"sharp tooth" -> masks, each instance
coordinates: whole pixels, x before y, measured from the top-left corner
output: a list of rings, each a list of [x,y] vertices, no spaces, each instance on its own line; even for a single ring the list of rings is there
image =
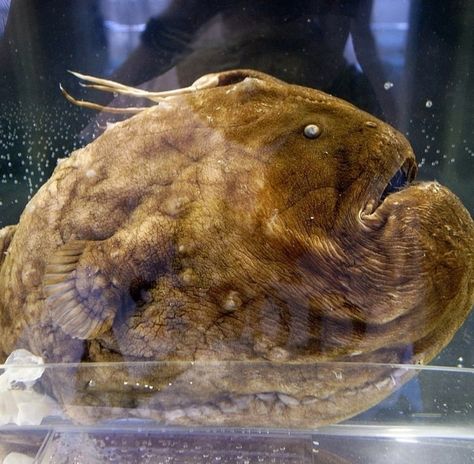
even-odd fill
[[[407,182],[405,183],[410,183],[414,180],[416,176],[417,168],[416,164],[411,158],[407,158],[404,162],[400,169],[404,174],[406,176]]]

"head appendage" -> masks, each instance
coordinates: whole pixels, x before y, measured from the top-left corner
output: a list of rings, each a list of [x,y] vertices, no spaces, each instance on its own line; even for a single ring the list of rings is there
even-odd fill
[[[169,97],[177,96],[187,94],[199,90],[215,87],[219,85],[219,80],[217,75],[206,76],[198,80],[189,87],[167,91],[157,92],[152,92],[128,86],[109,80],[86,75],[71,71],[68,71],[72,74],[83,81],[90,83],[88,84],[81,83],[81,86],[97,90],[147,99],[158,104]],[[106,106],[82,100],[78,100],[73,97],[60,85],[60,89],[66,99],[75,105],[91,109],[113,113],[130,113],[134,114],[143,111],[147,107],[116,107]]]
[[[112,113],[123,114],[135,114],[146,109],[143,107],[126,107],[126,108],[106,106],[83,100],[78,100],[71,96],[60,84],[60,89],[65,98],[71,103],[77,106],[90,109]]]

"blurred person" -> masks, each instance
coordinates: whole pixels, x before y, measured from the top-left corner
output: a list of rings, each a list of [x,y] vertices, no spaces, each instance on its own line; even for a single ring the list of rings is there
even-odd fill
[[[163,14],[148,21],[141,43],[120,68],[113,74],[112,79],[128,85],[136,86],[165,72],[175,65],[180,86],[186,86],[204,74],[234,68],[250,68],[269,73],[288,82],[317,88],[347,100],[368,111],[392,123],[397,124],[397,109],[391,93],[384,90],[384,71],[377,54],[376,45],[370,27],[373,0],[294,0],[290,1],[276,0],[173,0]],[[360,70],[344,58],[345,47],[351,35]],[[220,32],[213,35],[207,42],[202,40],[206,26],[214,22],[220,26]]]

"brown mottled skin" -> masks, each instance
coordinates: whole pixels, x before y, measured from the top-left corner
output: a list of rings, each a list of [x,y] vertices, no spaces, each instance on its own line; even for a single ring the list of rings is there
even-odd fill
[[[21,346],[50,361],[195,361],[161,366],[88,370],[86,366],[45,376],[45,388],[63,402],[70,413],[83,419],[114,415],[96,406],[115,405],[116,413],[155,418],[168,424],[314,426],[347,418],[377,403],[412,375],[402,371],[351,364],[347,367],[312,363],[331,361],[408,363],[426,363],[446,345],[467,316],[474,301],[474,224],[469,214],[451,191],[435,182],[414,183],[378,201],[388,182],[402,165],[411,181],[417,167],[408,141],[394,129],[348,103],[313,89],[290,85],[255,71],[220,72],[218,86],[173,97],[107,130],[101,137],[63,161],[27,206],[17,226],[0,230],[0,246],[3,250],[0,274],[0,351],[4,356]],[[312,123],[321,128],[320,136],[311,140],[303,130]]]

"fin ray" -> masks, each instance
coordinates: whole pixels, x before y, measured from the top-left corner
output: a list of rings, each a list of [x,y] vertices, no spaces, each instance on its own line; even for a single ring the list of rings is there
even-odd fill
[[[116,287],[114,293],[112,284],[105,274],[97,273],[91,274],[83,271],[87,268],[90,255],[84,256],[85,251],[89,245],[93,246],[94,242],[82,241],[71,241],[59,248],[51,257],[47,263],[43,280],[43,288],[46,304],[51,313],[53,322],[73,338],[88,339],[96,337],[111,327],[116,311],[113,303],[118,301]],[[94,278],[100,284],[98,290]]]

